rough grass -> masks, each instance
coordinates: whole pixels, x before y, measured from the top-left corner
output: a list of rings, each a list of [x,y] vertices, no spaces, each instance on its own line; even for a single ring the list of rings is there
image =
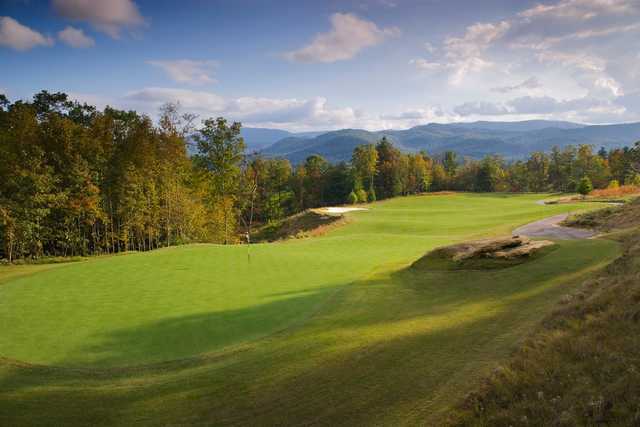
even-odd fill
[[[589,194],[589,198],[604,198],[619,197],[632,196],[640,194],[640,187],[632,185],[624,185],[615,188],[599,189],[594,190]]]
[[[534,203],[541,196],[455,195],[451,196],[402,198],[374,204],[370,211],[349,213],[353,221],[318,238],[267,244],[237,246],[197,245],[70,264],[7,280],[0,287],[0,325],[0,353],[7,358],[0,362],[0,425],[212,425],[324,424],[328,425],[437,424],[460,396],[509,352],[574,284],[618,255],[617,244],[605,240],[562,242],[554,254],[508,269],[485,271],[415,271],[406,267],[430,248],[458,241],[505,233],[514,226],[568,210],[571,205],[541,206]]]
[[[333,215],[325,214],[312,210],[307,210],[287,218],[269,223],[261,227],[252,238],[254,242],[270,242],[294,238],[317,237],[327,233],[334,227],[345,224],[347,219],[342,215]]]
[[[495,370],[478,390],[470,394],[450,419],[452,425],[477,426],[545,425],[607,425],[624,426],[639,425],[640,418],[640,276],[640,203],[636,202],[627,206],[597,214],[595,226],[604,230],[620,228],[626,231],[616,236],[623,242],[624,253],[601,274],[585,282],[573,295],[565,297],[562,304],[526,342],[509,361]],[[637,229],[629,231],[629,226],[634,224]]]
[[[576,214],[571,216],[564,221],[564,225],[573,227],[594,229],[603,232],[608,232],[616,229],[621,230],[636,227],[640,224],[640,198],[636,198],[625,205],[613,207]]]

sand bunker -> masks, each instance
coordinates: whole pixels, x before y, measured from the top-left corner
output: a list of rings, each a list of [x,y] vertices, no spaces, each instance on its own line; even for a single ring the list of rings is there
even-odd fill
[[[324,207],[326,208],[321,208],[317,210],[322,213],[339,214],[355,211],[364,211],[368,210],[367,208],[351,207]]]

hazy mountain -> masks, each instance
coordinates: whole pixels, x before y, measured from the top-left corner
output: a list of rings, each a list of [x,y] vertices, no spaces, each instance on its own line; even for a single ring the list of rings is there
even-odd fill
[[[316,137],[327,132],[308,132],[292,133],[287,131],[276,129],[263,128],[241,127],[241,135],[244,139],[246,146],[246,151],[249,153],[260,151],[273,144],[279,141],[289,138],[303,139]],[[198,151],[195,142],[190,138],[188,141],[188,149],[190,154],[194,154]]]
[[[381,138],[377,134],[363,130],[346,129],[337,131],[328,132],[312,138],[289,137],[279,141],[263,150],[262,154],[269,157],[285,157],[295,164],[303,161],[309,156],[313,154],[320,154],[328,160],[332,162],[347,160],[351,159],[351,153],[356,146],[365,143],[374,143]]]
[[[350,160],[354,146],[366,143],[375,143],[385,135],[400,149],[407,152],[427,151],[430,155],[437,155],[448,150],[456,151],[459,155],[477,158],[490,154],[497,154],[509,159],[523,158],[533,151],[547,151],[556,145],[562,147],[572,144],[591,144],[598,148],[602,146],[609,148],[631,145],[640,138],[640,123],[591,126],[567,122],[534,120],[518,122],[488,122],[437,124],[433,123],[404,130],[397,130],[373,132],[362,130],[350,129],[328,132],[312,137],[289,136],[276,142],[261,152],[267,157],[284,157],[295,163],[303,162],[309,155],[318,154],[333,162]]]
[[[529,121],[507,122],[502,122],[480,121],[468,123],[457,123],[456,126],[471,129],[499,130],[510,131],[528,131],[539,130],[548,128],[569,129],[573,129],[585,127],[587,125],[563,121],[533,120],[527,120]]]
[[[247,147],[247,151],[258,151],[284,138],[293,136],[293,134],[284,130],[260,128],[241,127],[241,134],[245,141]]]

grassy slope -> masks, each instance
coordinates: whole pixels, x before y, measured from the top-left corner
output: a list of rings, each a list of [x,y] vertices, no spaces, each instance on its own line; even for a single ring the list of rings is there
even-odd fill
[[[587,223],[602,231],[620,230],[610,236],[623,242],[624,254],[607,267],[605,272],[586,281],[571,298],[565,298],[563,303],[505,364],[501,366],[450,415],[451,425],[471,426],[554,425],[562,426],[589,425],[631,426],[640,423],[640,320],[640,229],[640,198],[632,204],[576,219],[577,224]]]
[[[616,255],[617,249],[610,241],[566,242],[553,255],[507,270],[466,274],[462,272],[418,273],[400,269],[430,248],[453,241],[506,231],[512,226],[566,210],[568,205],[546,207],[533,204],[536,196],[499,197],[462,195],[399,199],[377,204],[371,212],[357,213],[354,221],[322,238],[251,247],[251,264],[247,263],[246,247],[194,246],[69,265],[7,282],[0,287],[0,324],[12,326],[0,332],[0,352],[5,355],[31,361],[107,366],[173,359],[213,351],[206,355],[150,367],[103,370],[34,367],[6,360],[0,367],[0,418],[6,424],[43,422],[112,423],[207,423],[248,424],[258,419],[265,424],[287,421],[334,423],[414,423],[442,413],[471,381],[508,353],[518,340],[569,288],[567,283]],[[239,344],[296,324],[301,325],[263,340]]]

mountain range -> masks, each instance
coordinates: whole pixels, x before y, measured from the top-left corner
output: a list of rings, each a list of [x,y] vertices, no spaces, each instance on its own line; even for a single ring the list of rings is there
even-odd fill
[[[348,161],[354,148],[360,144],[375,143],[385,136],[404,152],[416,152],[423,151],[436,156],[446,151],[456,151],[460,156],[479,158],[489,155],[500,155],[507,159],[516,159],[523,158],[535,151],[548,151],[554,146],[564,147],[568,145],[589,144],[597,149],[601,147],[610,148],[633,145],[635,141],[640,140],[640,123],[604,125],[588,125],[559,121],[532,120],[515,122],[493,122],[483,121],[468,123],[458,123],[442,124],[432,123],[401,130],[368,131],[359,129],[347,129],[325,132],[293,133],[274,129],[244,128],[242,132],[249,151],[259,152],[266,157],[279,157],[286,158],[295,164],[303,162],[307,157],[313,154],[321,155],[331,162]]]

